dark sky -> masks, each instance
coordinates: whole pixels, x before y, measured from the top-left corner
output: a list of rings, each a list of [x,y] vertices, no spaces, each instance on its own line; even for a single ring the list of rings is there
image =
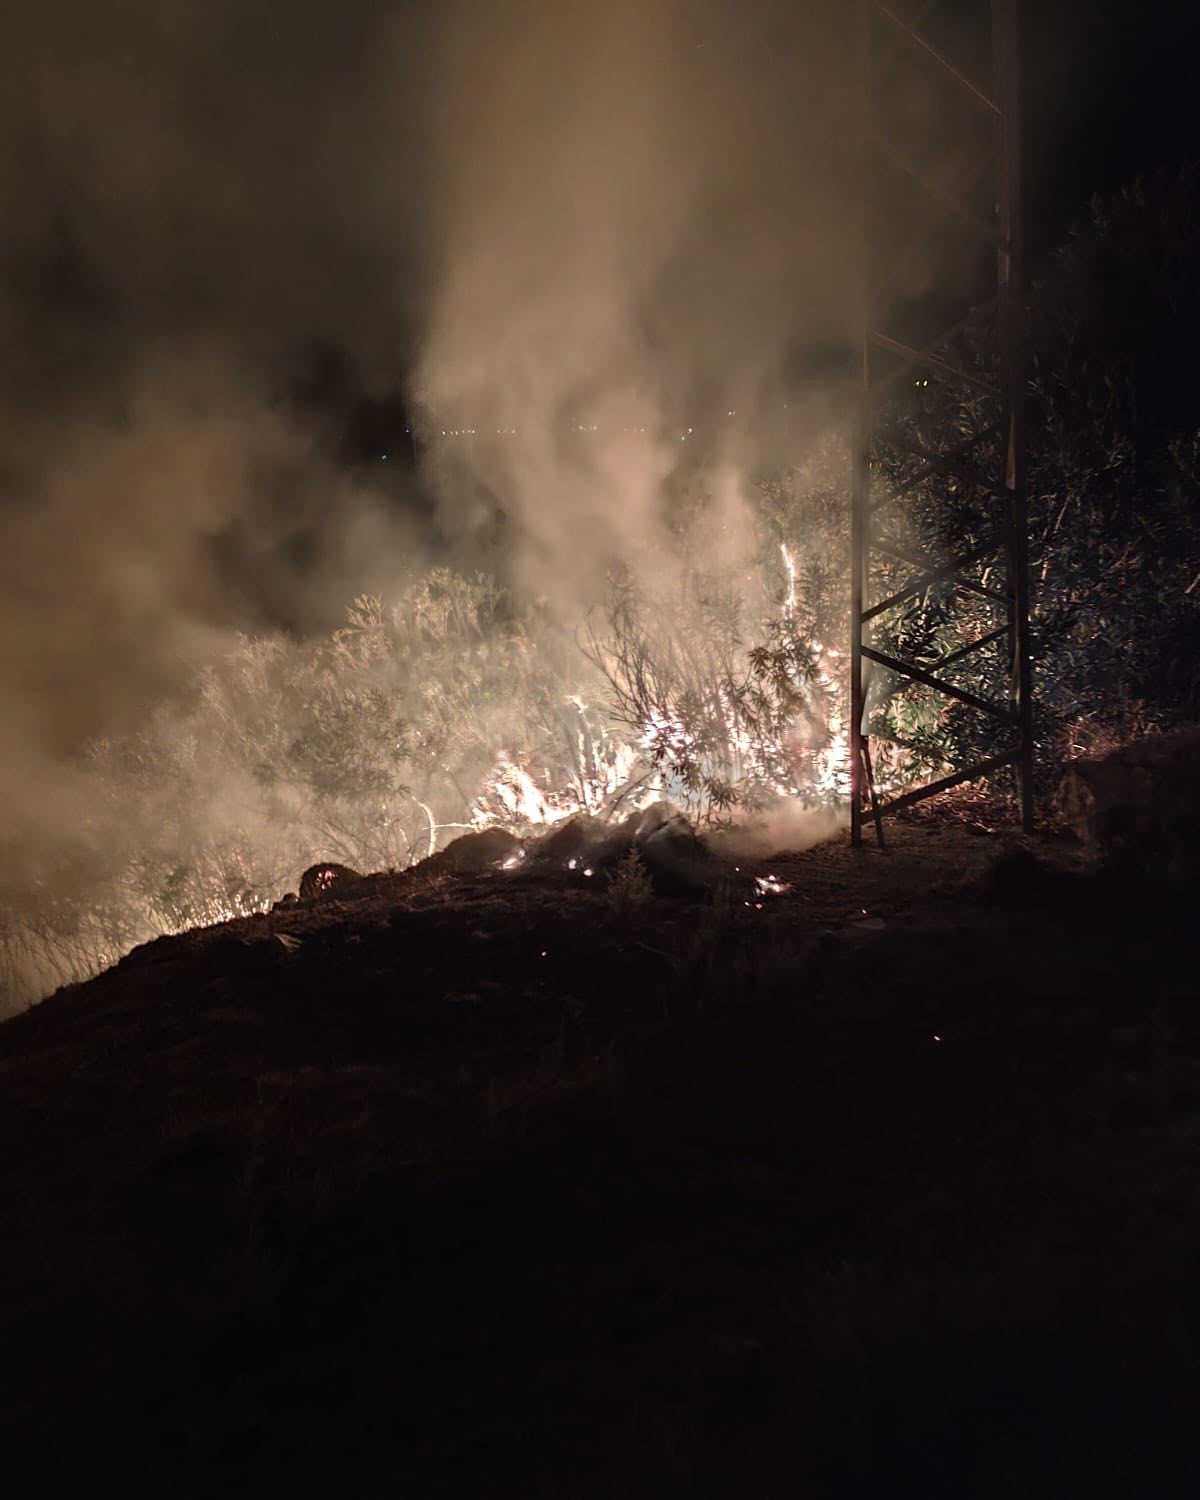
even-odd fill
[[[1176,167],[1184,160],[1200,157],[1200,113],[1196,108],[1196,75],[1200,20],[1188,0],[1026,0],[1022,8],[1024,86],[1030,247],[1035,259],[1062,236],[1082,213],[1092,192],[1117,190],[1139,173]]]
[[[5,145],[0,157],[2,300],[25,310],[11,312],[7,344],[27,342],[21,361],[25,393],[41,373],[60,390],[66,366],[78,372],[100,340],[118,345],[131,318],[154,316],[169,301],[176,322],[190,304],[200,324],[229,313],[254,358],[253,335],[261,324],[268,347],[291,331],[299,344],[326,335],[353,339],[360,357],[403,342],[404,323],[426,294],[414,270],[423,225],[405,200],[421,205],[425,167],[437,143],[415,138],[437,115],[426,103],[411,109],[431,70],[414,62],[439,29],[441,6],[417,3],[245,0],[241,6],[186,0],[119,4],[103,21],[81,0],[49,0],[14,23],[0,120]],[[1193,79],[1200,25],[1186,0],[1022,0],[1029,248],[1035,265],[1082,213],[1092,192],[1117,188],[1136,174],[1200,154]],[[734,38],[750,29],[740,10],[728,25],[696,26],[715,56],[732,56]],[[963,0],[940,0],[943,13]],[[678,17],[701,13],[684,3]]]

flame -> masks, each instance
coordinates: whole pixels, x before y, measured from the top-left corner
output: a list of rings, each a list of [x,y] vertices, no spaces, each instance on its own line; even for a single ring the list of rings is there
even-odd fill
[[[821,794],[843,800],[850,795],[850,741],[848,717],[843,708],[843,693],[845,652],[813,642],[813,652],[817,665],[816,681],[831,706],[826,745],[816,754],[814,768],[816,789]]]
[[[578,694],[565,695],[562,702],[575,710],[568,718],[569,755],[547,752],[557,766],[538,765],[531,752],[500,750],[471,803],[470,826],[481,828],[498,824],[522,828],[549,827],[580,813],[604,814],[618,801],[626,812],[664,796],[688,806],[696,796],[695,787],[674,777],[672,767],[707,766],[732,785],[767,772],[769,789],[781,800],[843,801],[850,795],[849,726],[845,699],[846,653],[811,637],[806,644],[816,670],[810,682],[812,709],[776,739],[748,726],[738,706],[719,689],[708,710],[712,728],[702,731],[662,704],[624,735],[592,710]],[[781,542],[779,550],[785,581],[782,606],[785,623],[801,639],[798,565],[790,546]]]
[[[502,752],[477,800],[472,819],[482,822],[496,821],[495,813],[499,812],[500,820],[528,824],[550,824],[570,814],[554,808],[526,770]]]
[[[573,756],[575,774],[543,768],[536,774],[516,756],[502,750],[483,781],[471,807],[471,825],[478,828],[501,824],[548,827],[581,813],[598,813],[624,792],[623,805],[631,811],[645,805],[659,789],[641,781],[631,790],[641,762],[638,747],[607,732],[598,745],[586,729],[586,707],[576,695],[565,700],[575,706],[585,727]]]
[[[780,543],[780,550],[787,580],[787,587],[785,595],[785,616],[789,621],[794,618],[796,607],[796,580],[797,576],[795,563],[787,543]]]

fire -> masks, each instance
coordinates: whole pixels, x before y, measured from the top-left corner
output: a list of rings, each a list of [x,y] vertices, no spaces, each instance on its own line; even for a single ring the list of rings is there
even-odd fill
[[[681,721],[655,710],[643,722],[639,738],[640,748],[656,759],[660,757],[680,761],[694,753],[699,747],[697,739]]]
[[[503,752],[478,795],[471,819],[481,825],[497,821],[531,824],[551,824],[570,814],[571,810],[553,807],[547,795],[540,790],[526,770]]]
[[[816,669],[803,682],[790,664],[784,668],[804,705],[789,722],[748,711],[743,696],[773,691],[764,669],[752,679],[748,647],[745,685],[735,676],[706,685],[700,677],[696,713],[691,713],[673,686],[622,728],[573,693],[560,700],[567,711],[556,728],[554,741],[535,748],[500,750],[471,800],[469,824],[476,829],[498,824],[523,829],[550,827],[580,813],[603,816],[618,807],[628,813],[664,797],[695,811],[713,791],[749,787],[753,796],[826,803],[846,799],[849,791],[849,727],[845,701],[846,654],[809,635],[803,626],[798,563],[787,542],[779,547],[784,583],[781,607],[785,641],[794,641]],[[788,660],[780,648],[776,660]]]
[[[845,653],[814,642],[813,648],[818,670],[816,680],[830,706],[827,743],[817,754],[815,760],[815,787],[819,793],[841,800],[849,796],[850,742],[848,719],[843,707],[843,694],[846,675],[844,669]]]
[[[624,808],[631,811],[647,804],[660,790],[657,783],[638,776],[641,759],[638,748],[609,732],[602,735],[600,744],[586,726],[586,708],[575,695],[566,701],[576,706],[583,727],[571,753],[571,769],[543,766],[536,775],[514,755],[502,750],[480,786],[471,807],[471,825],[480,829],[497,823],[546,828],[581,813],[602,813],[619,797]]]
[[[785,597],[785,616],[790,620],[794,618],[797,600],[796,586],[797,580],[796,566],[789,547],[786,543],[780,543],[780,550],[787,581]]]
[[[844,709],[845,653],[814,638],[807,643],[817,668],[815,681],[824,701],[829,704],[829,718],[825,743],[815,754],[813,767],[813,789],[822,796],[844,800],[849,794],[850,735],[848,721]],[[784,604],[785,619],[790,623],[795,621],[797,606],[797,567],[787,543],[780,543],[780,550],[786,581]]]

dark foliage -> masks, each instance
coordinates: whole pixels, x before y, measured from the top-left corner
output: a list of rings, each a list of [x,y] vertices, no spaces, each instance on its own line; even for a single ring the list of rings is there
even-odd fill
[[[1090,221],[1064,247],[1030,296],[1028,446],[1035,689],[1044,772],[1071,755],[1111,746],[1145,730],[1195,719],[1200,713],[1200,436],[1195,400],[1192,352],[1200,335],[1200,190],[1192,173],[1138,183],[1114,197],[1095,200]],[[971,387],[921,378],[891,414],[904,443],[931,450],[960,445],[974,471],[962,479],[940,474],[917,481],[923,460],[885,443],[876,456],[881,484],[905,495],[892,516],[895,546],[972,549],[984,546],[996,523],[996,503],[980,476],[1000,471],[1000,437],[988,396]],[[1008,681],[1003,637],[952,669],[946,659],[1004,621],[993,600],[943,586],[916,596],[880,644],[928,667],[943,666],[960,685],[1003,699]],[[875,683],[874,724],[899,738],[923,772],[976,758],[998,749],[1002,732],[967,709],[919,693],[894,696],[894,684]],[[983,317],[964,332],[954,353],[964,369],[987,375],[988,328]],[[976,569],[978,584],[1003,588],[1003,577]],[[913,570],[898,562],[894,575],[899,587]]]

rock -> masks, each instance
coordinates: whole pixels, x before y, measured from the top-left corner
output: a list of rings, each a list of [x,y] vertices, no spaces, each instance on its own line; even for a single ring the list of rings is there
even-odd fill
[[[674,817],[637,840],[636,847],[658,893],[698,894],[713,889],[727,873],[715,860],[709,848],[683,817]]]
[[[503,864],[505,860],[519,854],[522,847],[521,841],[506,830],[497,827],[466,834],[454,840],[443,850],[422,862],[419,868],[426,871],[467,874],[481,873]]]
[[[672,824],[679,824],[691,832],[691,827],[681,813],[667,801],[659,800],[632,814],[610,829],[609,837],[624,847],[645,841],[655,832]]]
[[[300,899],[312,899],[336,894],[344,894],[346,890],[362,881],[364,877],[350,867],[329,861],[316,864],[308,868],[300,879]]]
[[[1060,806],[1082,840],[1111,868],[1152,878],[1155,882],[1178,886],[1194,877],[1200,865],[1200,727],[1191,727],[1170,733],[1143,738],[1100,758],[1076,761],[1067,767],[1061,789]]]
[[[526,849],[532,864],[566,867],[571,859],[583,860],[604,836],[603,826],[588,813],[579,813],[557,825]]]

